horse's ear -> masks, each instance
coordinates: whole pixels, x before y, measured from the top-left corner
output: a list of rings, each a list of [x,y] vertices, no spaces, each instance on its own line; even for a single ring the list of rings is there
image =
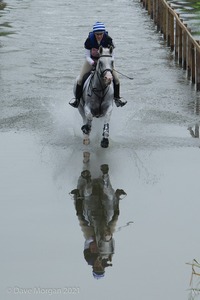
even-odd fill
[[[103,51],[103,47],[101,45],[99,48],[99,54],[101,55]]]
[[[110,53],[111,55],[113,52],[113,47],[111,45],[109,49]]]

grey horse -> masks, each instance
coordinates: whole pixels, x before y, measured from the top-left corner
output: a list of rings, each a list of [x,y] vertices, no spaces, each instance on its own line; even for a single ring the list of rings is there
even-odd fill
[[[101,142],[101,146],[106,149],[109,145],[109,124],[111,115],[113,108],[113,100],[114,96],[113,87],[113,77],[112,75],[114,64],[112,55],[113,49],[112,47],[108,48],[103,48],[102,45],[99,49],[99,58],[95,70],[91,72],[89,76],[86,80],[83,86],[83,90],[81,100],[78,109],[82,117],[83,121],[82,131],[84,136],[83,141],[86,145],[90,143],[89,136],[91,131],[93,118],[96,117],[97,118],[104,117],[103,136]]]

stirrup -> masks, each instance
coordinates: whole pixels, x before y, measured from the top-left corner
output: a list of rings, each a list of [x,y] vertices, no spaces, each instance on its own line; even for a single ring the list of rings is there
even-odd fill
[[[70,102],[75,98],[72,99],[71,99],[69,103],[72,107],[77,108],[78,108],[79,104],[80,104],[80,100],[76,99],[73,101],[75,102]]]
[[[127,102],[128,101],[124,101],[120,100],[123,98],[114,98],[115,103],[117,107],[123,107]]]

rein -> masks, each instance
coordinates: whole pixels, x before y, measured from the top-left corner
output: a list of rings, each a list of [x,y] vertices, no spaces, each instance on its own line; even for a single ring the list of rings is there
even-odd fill
[[[99,73],[97,71],[97,76],[99,81],[101,85],[101,89],[98,89],[92,86],[92,81],[94,80],[92,80],[94,77],[94,73],[93,76],[91,78],[90,82],[89,86],[90,84],[91,90],[91,94],[92,92],[99,98],[101,98],[101,100],[104,98],[108,91],[109,87],[110,86],[106,86],[103,88],[102,86],[100,77],[102,77],[102,73],[99,77]],[[102,92],[104,94],[101,96],[98,94],[100,93]],[[104,70],[103,72],[105,72]],[[106,90],[107,88],[107,92]],[[90,94],[89,96],[91,96]]]
[[[135,79],[132,77],[130,77],[122,73],[115,69],[113,69],[114,71],[123,76],[131,80]],[[112,55],[101,55],[100,58],[103,57],[112,57]],[[105,70],[105,71],[103,71],[102,75],[106,70],[107,71],[110,71],[112,74],[112,70],[108,69]]]
[[[102,99],[106,96],[107,92],[108,94],[109,86],[106,85],[105,87],[102,86],[101,79],[103,76],[103,75],[106,71],[110,71],[112,74],[112,70],[111,69],[107,69],[103,70],[104,71],[99,74],[99,73],[96,69],[92,76],[91,77],[89,85],[91,92],[91,94],[88,94],[88,96],[92,96],[92,92],[100,99],[101,99],[102,102],[104,100]],[[101,86],[101,89],[96,89],[98,88],[93,87],[93,81],[95,73],[97,74],[97,77],[99,82]],[[103,93],[101,96],[100,93]],[[109,55],[104,55],[107,56]]]
[[[91,97],[93,92],[95,95],[96,96],[103,101],[104,97],[105,97],[109,90],[109,85],[105,85],[105,87],[103,87],[102,80],[103,77],[106,72],[110,72],[112,75],[113,71],[111,68],[107,68],[103,70],[102,71],[100,65],[98,70],[97,67],[92,75],[90,80],[89,87],[91,92],[87,95]],[[96,74],[98,80],[101,87],[100,89],[93,87],[94,75]],[[101,56],[100,54],[99,60],[103,57],[108,57],[112,58],[112,55],[108,54],[102,54]]]
[[[127,78],[131,80],[135,79],[132,77],[130,77],[120,72],[115,69],[113,69],[114,71]]]

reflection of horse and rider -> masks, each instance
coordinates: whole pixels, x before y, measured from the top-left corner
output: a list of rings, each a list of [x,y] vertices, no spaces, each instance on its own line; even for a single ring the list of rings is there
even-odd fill
[[[85,49],[85,53],[86,59],[82,68],[79,76],[77,82],[75,93],[75,100],[76,101],[68,103],[72,106],[76,108],[79,106],[80,101],[82,94],[82,87],[83,89],[82,83],[84,76],[89,73],[92,69],[96,67],[97,62],[99,58],[99,53],[98,51],[100,47],[101,46],[105,48],[110,48],[110,47],[114,48],[113,40],[112,39],[108,34],[108,33],[105,28],[105,25],[101,22],[96,22],[93,26],[93,31],[89,33],[89,34],[84,44]],[[124,106],[127,102],[128,101],[123,101],[120,96],[120,84],[118,76],[115,70],[112,70],[114,90],[114,97],[115,103],[117,107],[122,106]],[[112,57],[114,62],[114,54],[112,51]]]
[[[100,166],[101,174],[98,178],[92,178],[90,171],[87,169],[83,170],[78,180],[77,189],[72,190],[71,193],[73,195],[76,212],[85,240],[84,249],[84,257],[88,264],[92,266],[93,270],[93,276],[98,279],[105,276],[105,268],[112,265],[112,257],[114,253],[114,244],[113,233],[115,229],[119,214],[119,200],[123,198],[126,194],[123,189],[118,189],[115,191],[112,187],[109,176],[109,168],[107,164],[104,164]],[[89,152],[84,155],[89,157]]]

